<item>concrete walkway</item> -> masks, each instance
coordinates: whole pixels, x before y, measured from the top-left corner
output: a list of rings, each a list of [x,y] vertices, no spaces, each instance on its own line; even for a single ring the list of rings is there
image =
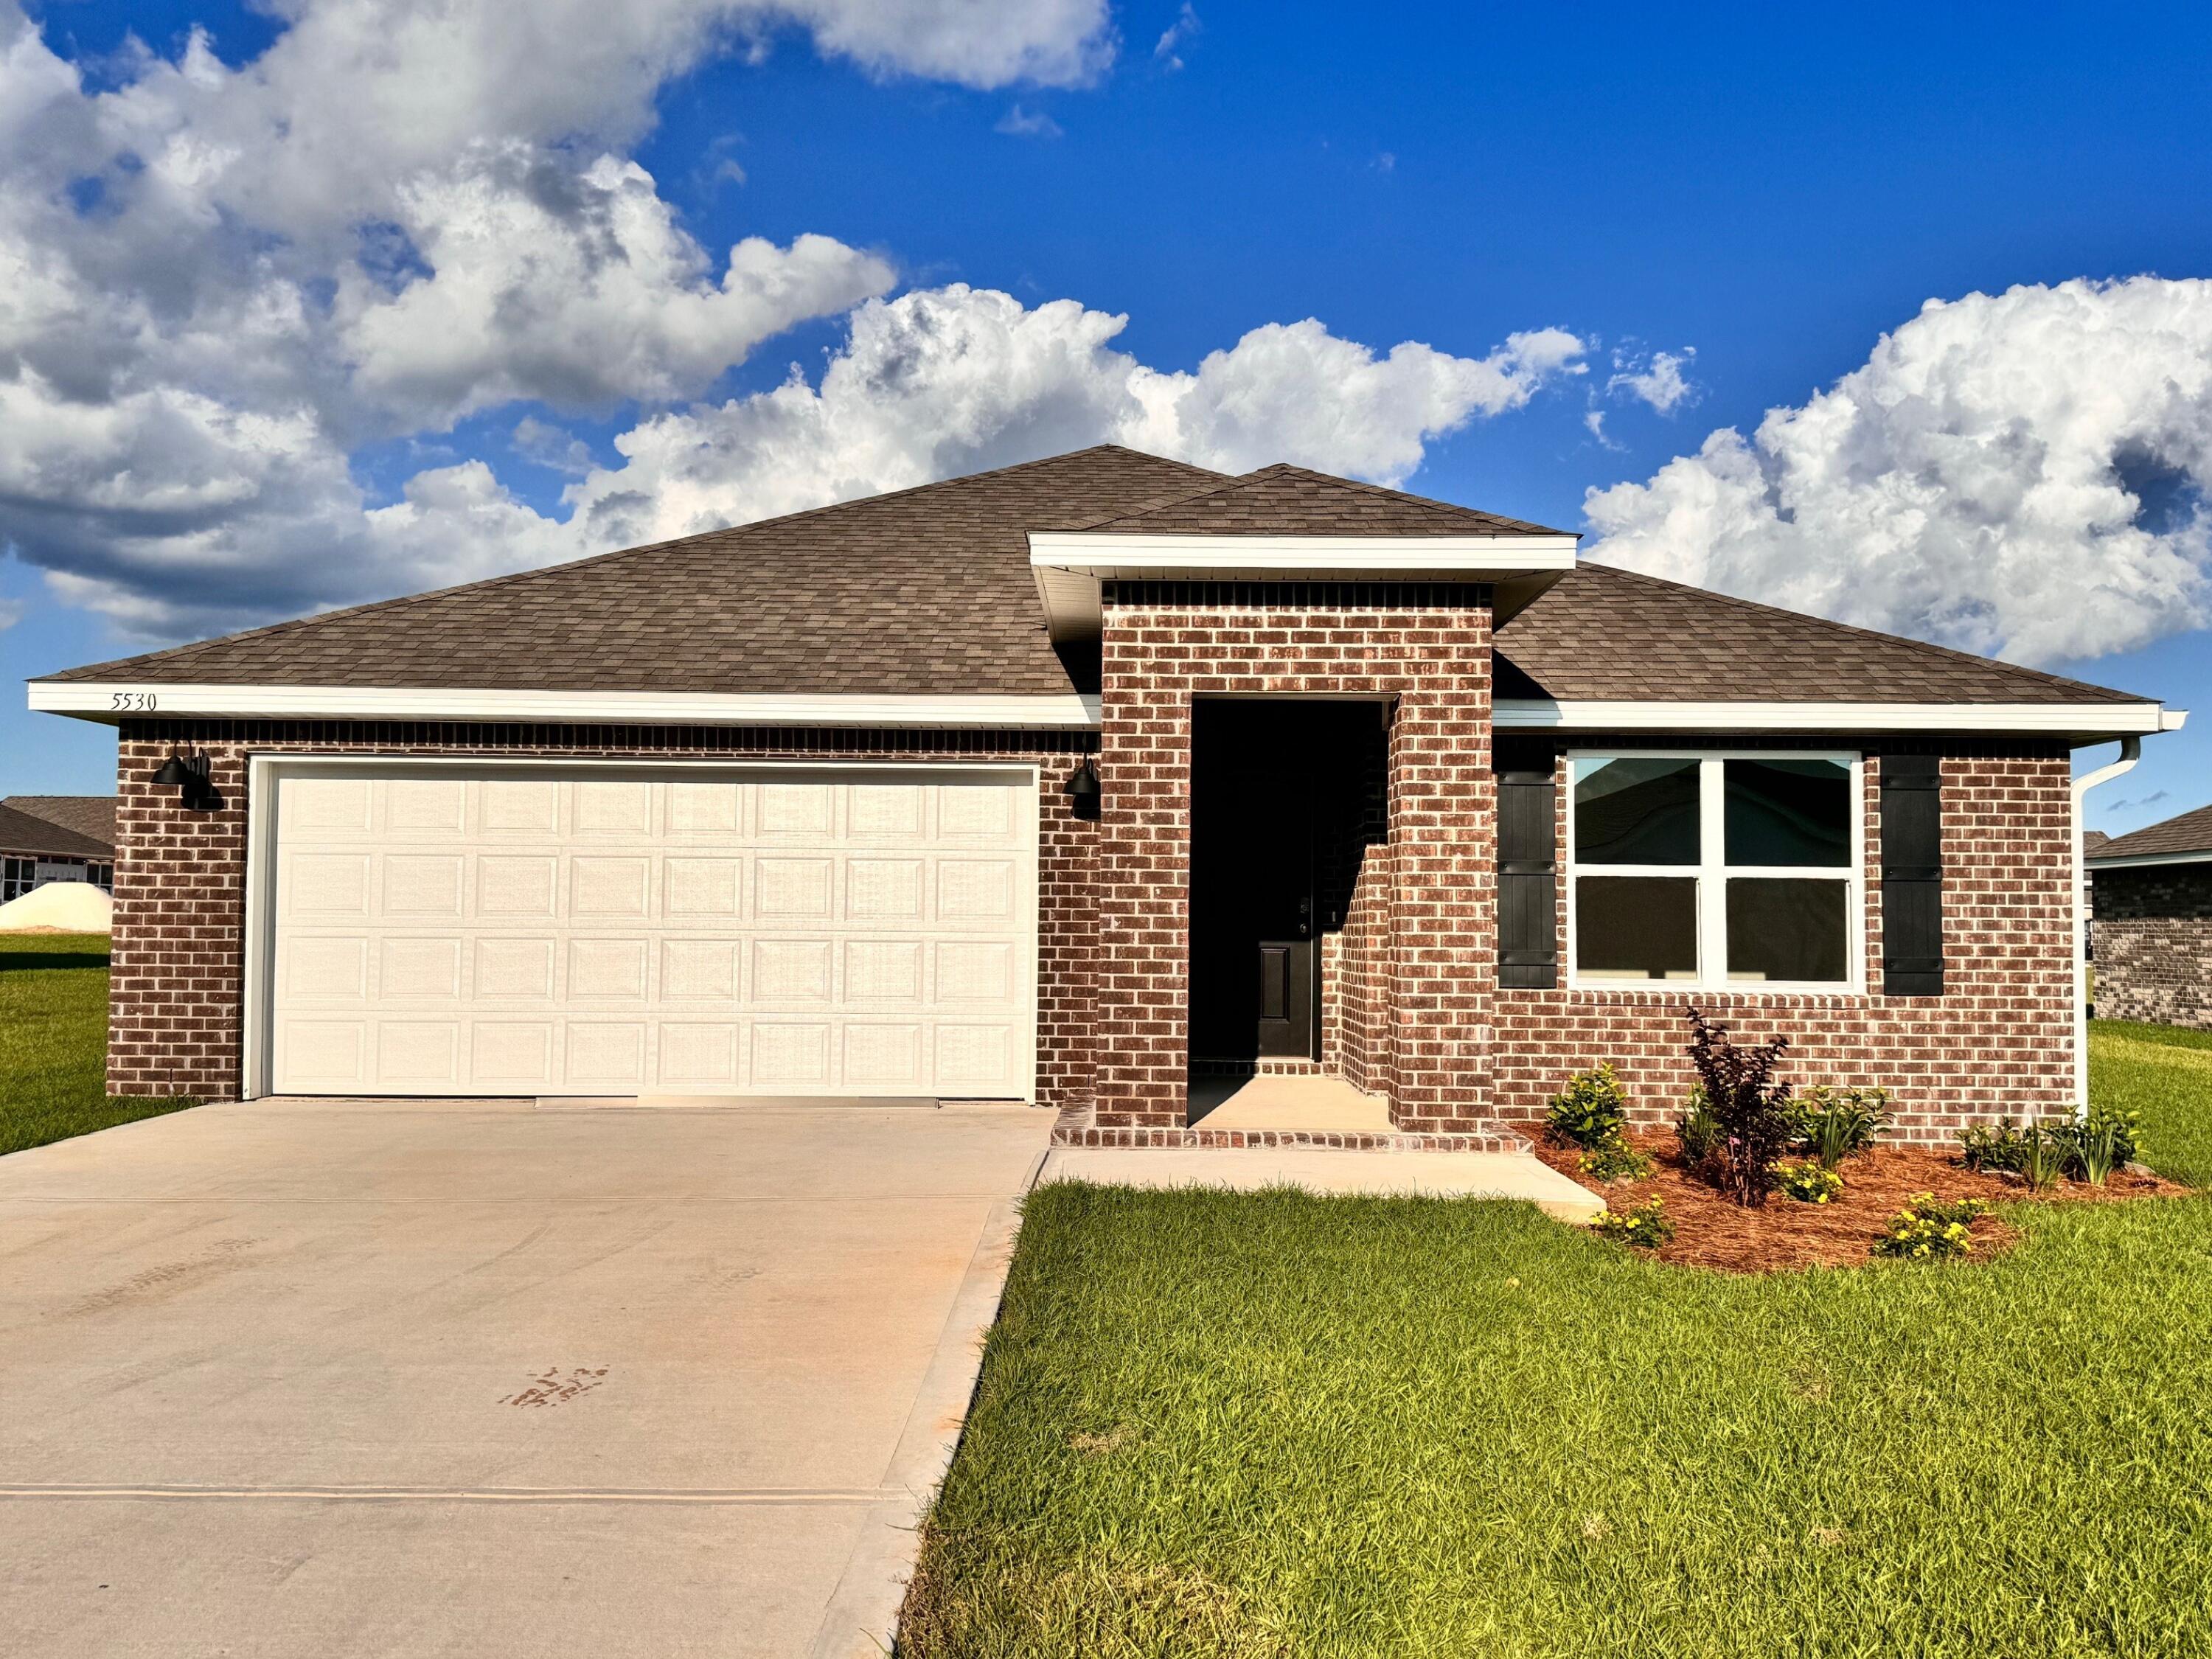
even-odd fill
[[[1025,1109],[536,1108],[522,1103],[284,1102],[203,1108],[0,1159],[0,1626],[10,1656],[328,1655],[854,1656],[881,1651],[908,1565],[918,1504],[944,1470],[1002,1282],[1020,1194],[1039,1163],[1052,1119]]]
[[[1055,1147],[1047,1158],[1040,1181],[1070,1180],[1150,1188],[1204,1186],[1247,1191],[1287,1184],[1320,1194],[1402,1194],[1526,1200],[1564,1221],[1587,1224],[1607,1208],[1605,1200],[1528,1153],[1345,1151],[1310,1147],[1129,1150]]]

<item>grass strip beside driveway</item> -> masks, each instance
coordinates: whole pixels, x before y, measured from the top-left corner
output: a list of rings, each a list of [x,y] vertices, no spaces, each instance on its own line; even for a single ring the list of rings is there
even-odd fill
[[[109,940],[104,936],[74,934],[0,934],[0,1155],[198,1104],[187,1098],[109,1097],[105,1088]]]
[[[1012,1655],[1929,1656],[2171,1655],[2212,1649],[2212,1198],[2008,1207],[2023,1242],[2003,1258],[1952,1267],[1889,1263],[1750,1278],[1662,1267],[1516,1206],[1057,1187],[1034,1195],[965,1439],[927,1534],[901,1651],[975,1659]],[[2100,1032],[2097,1085],[2142,1091],[2153,1141],[2195,1157],[2212,1081],[2194,1095]]]

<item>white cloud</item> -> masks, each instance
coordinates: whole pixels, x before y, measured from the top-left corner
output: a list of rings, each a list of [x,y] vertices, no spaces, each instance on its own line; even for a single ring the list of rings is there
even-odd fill
[[[1879,343],[1867,362],[1799,407],[1771,410],[1751,438],[1725,428],[1649,479],[1589,492],[1593,558],[1870,626],[2033,663],[2094,658],[2206,623],[2212,603],[2212,282],[2141,277],[2107,283],[2077,281],[1935,301]]]
[[[21,621],[25,610],[24,603],[15,600],[0,599],[0,632],[3,632],[13,627]]]
[[[564,428],[531,416],[518,422],[509,439],[514,452],[536,464],[573,477],[582,477],[593,470],[594,461],[589,446]]]
[[[1694,347],[1686,347],[1681,353],[1656,352],[1647,359],[1615,354],[1616,372],[1608,379],[1606,389],[1609,394],[1627,396],[1645,404],[1663,416],[1695,399],[1696,390],[1683,373],[1686,363],[1696,355]]]
[[[1189,0],[1183,0],[1176,19],[1158,38],[1154,49],[1154,58],[1171,72],[1186,67],[1179,50],[1184,43],[1201,31],[1202,25]]]
[[[1018,102],[1009,109],[995,125],[994,131],[1003,135],[1030,137],[1056,138],[1065,136],[1063,130],[1049,114],[1041,111],[1031,111]]]

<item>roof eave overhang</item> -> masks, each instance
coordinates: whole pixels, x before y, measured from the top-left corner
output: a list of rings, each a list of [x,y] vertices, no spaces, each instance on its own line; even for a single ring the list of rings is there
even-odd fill
[[[27,697],[29,708],[110,725],[151,718],[272,719],[890,728],[1092,729],[1099,723],[1099,699],[1090,695],[821,695],[32,681]]]
[[[2092,855],[2085,861],[2088,872],[2196,864],[2212,864],[2212,848],[2194,850],[2124,855],[2114,857]]]
[[[1539,732],[1830,733],[1965,733],[2045,737],[2087,744],[2181,728],[2187,714],[2152,702],[2069,703],[1907,702],[1500,699],[1493,706],[1493,723],[1498,731]]]
[[[1205,580],[1208,581],[1392,580],[1461,581],[1493,585],[1498,620],[1504,621],[1575,566],[1577,538],[1569,534],[1428,537],[1132,535],[1097,532],[1036,532],[1030,534],[1030,561],[1054,640],[1095,638],[1102,629],[1101,586],[1105,580]]]

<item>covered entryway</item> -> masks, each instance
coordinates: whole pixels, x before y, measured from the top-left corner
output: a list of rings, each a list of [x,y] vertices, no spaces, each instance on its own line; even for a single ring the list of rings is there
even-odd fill
[[[254,993],[249,996],[248,1092],[365,1096],[733,1095],[1032,1098],[1035,1071],[1038,787],[1032,769],[298,760],[258,762],[253,793]]]

